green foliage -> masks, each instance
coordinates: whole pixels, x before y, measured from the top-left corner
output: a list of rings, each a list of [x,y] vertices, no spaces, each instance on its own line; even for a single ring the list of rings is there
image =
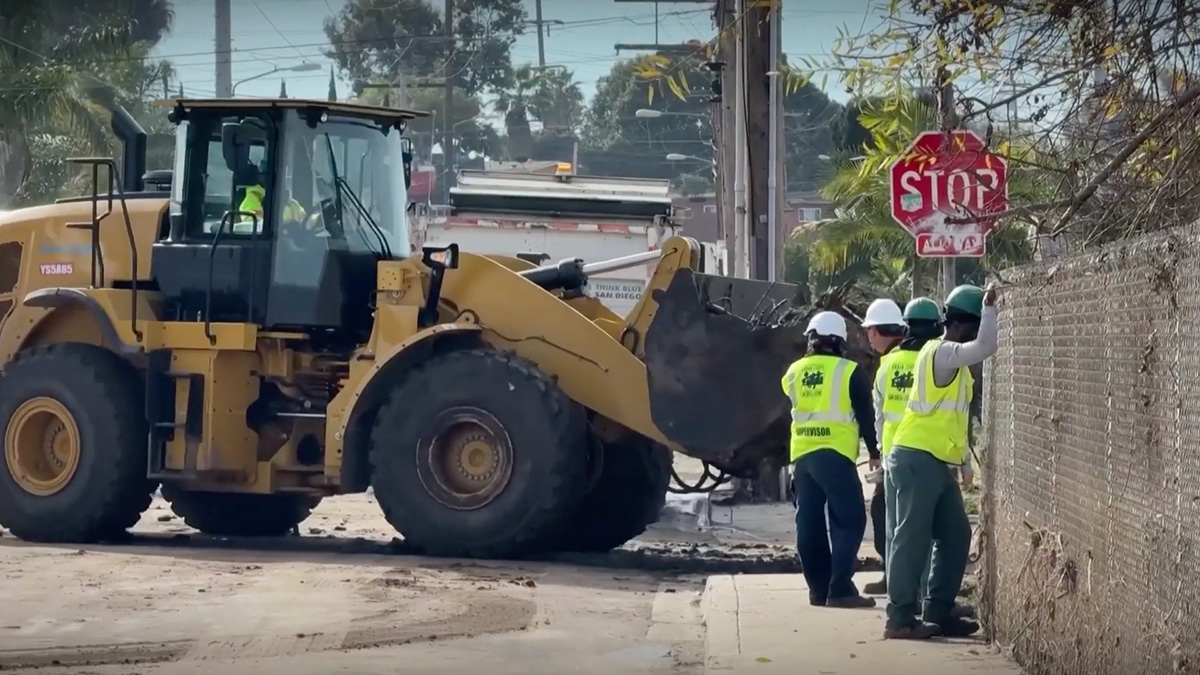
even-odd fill
[[[562,68],[539,69],[527,64],[518,67],[497,95],[494,106],[504,117],[510,159],[517,161],[525,161],[534,155],[534,136],[529,123],[533,119],[543,124],[542,135],[575,138],[584,107],[584,98],[581,88],[570,71]]]
[[[913,238],[890,217],[889,167],[904,154],[915,135],[931,127],[934,112],[928,101],[912,95],[896,101],[881,99],[859,102],[861,127],[871,136],[868,144],[861,148],[862,159],[843,159],[821,193],[840,207],[832,218],[808,225],[795,234],[788,246],[806,254],[810,284],[818,292],[852,283],[866,296],[908,299],[916,264],[919,294],[934,294],[937,261],[916,259]],[[994,229],[989,239],[987,256],[981,261],[961,260],[958,269],[961,278],[978,281],[988,271],[1031,259],[1027,227],[1007,218]],[[1009,199],[1017,203],[1041,197],[1047,187],[1044,174],[1028,163],[1034,161],[1032,148],[1013,149],[1013,144],[1002,140],[997,151],[1009,158]]]
[[[168,0],[124,0],[115,7],[111,0],[45,0],[38,2],[12,2],[0,6],[0,90],[6,93],[0,97],[0,208],[15,199],[25,202],[53,191],[63,167],[45,168],[46,185],[29,186],[27,182],[34,172],[34,161],[49,162],[58,153],[107,154],[112,144],[107,108],[138,98],[138,93],[127,88],[130,64],[142,61],[149,48],[169,30],[173,15]]]
[[[458,36],[450,50],[446,48],[444,17],[427,0],[348,0],[341,12],[325,21],[324,30],[332,46],[327,54],[348,77],[357,83],[355,94],[361,94],[361,84],[380,82],[398,83],[404,78],[441,78],[443,65],[448,55],[453,55],[455,85],[471,95],[502,89],[512,76],[511,48],[517,36],[524,31],[526,13],[520,0],[460,0],[455,7],[454,32]]]
[[[433,113],[432,115],[411,120],[408,125],[408,136],[412,138],[417,157],[428,157],[433,145],[441,142],[444,117],[444,89],[429,87],[410,87],[406,93],[407,98],[402,101],[400,89],[395,87],[379,88],[366,88],[357,100],[371,104],[382,104],[386,99],[390,104]],[[460,90],[455,90],[453,103],[455,114],[454,133],[461,151],[482,153],[495,157],[503,152],[504,144],[496,130],[479,118],[484,113],[484,106],[479,97],[470,95]]]
[[[709,86],[715,76],[703,67],[703,50],[689,58],[657,54],[616,62],[607,76],[599,81],[587,115],[583,134],[584,144],[592,154],[603,153],[606,164],[614,173],[672,178],[679,176],[681,163],[666,161],[665,156],[672,153],[704,158],[713,156],[711,116],[714,110]],[[828,175],[830,166],[818,156],[834,152],[833,123],[842,113],[840,105],[830,100],[821,90],[790,68],[785,68],[785,125],[788,189],[816,189]],[[639,118],[636,114],[640,108],[663,112],[658,118]],[[686,169],[695,169],[703,165],[688,159]],[[706,168],[701,175],[711,184],[711,170]]]

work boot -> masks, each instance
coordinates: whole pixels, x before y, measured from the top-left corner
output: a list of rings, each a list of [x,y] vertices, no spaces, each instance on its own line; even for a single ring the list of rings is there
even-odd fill
[[[980,624],[972,620],[952,616],[938,623],[941,635],[950,638],[960,638],[972,636],[980,630]]]
[[[956,603],[952,609],[950,615],[955,618],[970,619],[974,619],[976,616],[976,609],[971,605],[964,603]]]
[[[826,606],[834,608],[859,609],[873,608],[877,606],[874,598],[867,597],[860,595],[852,595],[835,598],[829,598],[826,603]]]
[[[826,606],[827,602],[827,598],[825,596],[821,596],[810,593],[809,598],[810,605],[817,607],[822,607]]]
[[[868,583],[863,586],[863,593],[870,595],[887,595],[887,584],[886,577],[876,582],[872,582]]]
[[[938,625],[924,622],[918,622],[914,624],[900,625],[889,624],[884,627],[883,639],[913,640],[927,640],[941,634],[941,629]]]

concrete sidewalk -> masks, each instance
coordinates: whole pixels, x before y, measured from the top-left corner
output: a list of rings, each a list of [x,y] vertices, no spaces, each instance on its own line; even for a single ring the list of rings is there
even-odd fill
[[[808,604],[807,589],[802,575],[709,576],[701,603],[706,626],[705,653],[705,673],[753,673],[762,675],[819,673],[823,675],[928,675],[935,673],[980,673],[992,675],[1020,675],[1021,669],[980,640],[936,640],[925,642],[882,640],[884,600],[873,610],[844,610],[812,607]]]

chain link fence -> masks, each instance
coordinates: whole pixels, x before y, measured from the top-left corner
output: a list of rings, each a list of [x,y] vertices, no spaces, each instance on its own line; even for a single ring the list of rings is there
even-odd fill
[[[988,366],[984,471],[984,615],[996,641],[1009,647],[1030,674],[1200,673],[1200,420],[1200,226],[1148,236],[1094,253],[1023,268],[1002,292],[999,352]]]

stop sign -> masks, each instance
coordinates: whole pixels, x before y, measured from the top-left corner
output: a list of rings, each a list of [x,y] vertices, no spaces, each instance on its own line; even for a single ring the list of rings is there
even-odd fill
[[[891,214],[893,218],[917,239],[917,254],[928,257],[982,256],[987,235],[994,221],[986,217],[1008,209],[1007,165],[1004,159],[988,150],[975,131],[956,130],[949,133],[937,131],[924,132],[917,136],[906,153],[890,167]],[[946,223],[947,218],[967,221],[958,223]]]

